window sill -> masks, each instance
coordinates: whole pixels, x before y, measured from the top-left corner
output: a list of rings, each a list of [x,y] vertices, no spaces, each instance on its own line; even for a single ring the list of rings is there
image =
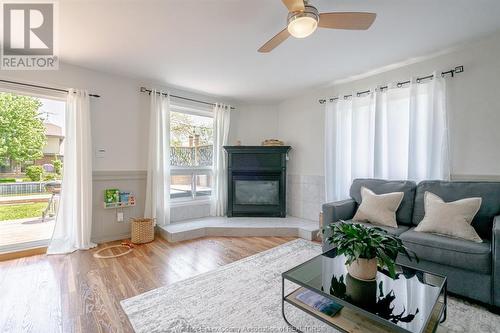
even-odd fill
[[[170,201],[170,207],[180,207],[185,206],[202,205],[206,205],[211,203],[211,199],[207,199],[203,198],[205,199],[184,200],[176,200],[174,199]]]

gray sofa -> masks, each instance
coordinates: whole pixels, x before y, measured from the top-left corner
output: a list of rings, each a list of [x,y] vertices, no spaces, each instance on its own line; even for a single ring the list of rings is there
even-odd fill
[[[386,231],[400,237],[408,248],[415,252],[419,259],[418,263],[411,261],[404,257],[397,257],[400,263],[443,275],[448,276],[448,290],[453,293],[498,307],[500,306],[500,182],[466,182],[424,181],[418,184],[411,181],[390,181],[374,179],[355,179],[350,189],[351,199],[330,203],[323,204],[323,217],[324,225],[342,220],[351,223],[356,210],[361,201],[360,189],[363,185],[378,194],[400,191],[404,192],[404,198],[397,212],[398,228],[382,227]],[[482,197],[482,205],[471,224],[484,241],[480,243],[426,233],[417,232],[412,229],[424,218],[424,205],[423,198],[426,191],[434,193],[447,202],[469,197]],[[333,246],[324,242],[323,247],[324,251],[330,250]],[[328,237],[328,232],[324,235]]]

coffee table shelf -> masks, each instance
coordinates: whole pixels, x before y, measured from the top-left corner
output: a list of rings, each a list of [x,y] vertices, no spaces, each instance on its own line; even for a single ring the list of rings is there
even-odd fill
[[[306,290],[306,288],[300,287],[285,297],[285,302],[290,304],[326,323],[346,332],[367,333],[386,333],[393,332],[393,330],[384,325],[372,320],[361,314],[349,308],[342,308],[338,313],[333,316],[327,315],[304,303],[297,299],[297,296],[301,293]],[[444,304],[442,301],[438,301],[433,311],[427,326],[424,330],[424,333],[434,333],[444,310]]]

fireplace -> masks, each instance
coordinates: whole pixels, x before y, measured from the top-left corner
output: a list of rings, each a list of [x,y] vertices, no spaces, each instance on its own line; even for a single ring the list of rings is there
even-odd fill
[[[279,205],[279,174],[275,179],[264,180],[268,177],[260,177],[253,179],[234,179],[234,204],[239,205]]]
[[[228,202],[227,213],[229,217],[235,216],[255,216],[286,217],[286,157],[290,147],[288,146],[269,147],[261,146],[227,146],[223,148],[228,152]]]

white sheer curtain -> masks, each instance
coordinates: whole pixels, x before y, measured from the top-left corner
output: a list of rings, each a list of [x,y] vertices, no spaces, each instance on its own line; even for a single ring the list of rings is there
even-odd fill
[[[213,181],[211,207],[211,216],[224,216],[226,212],[227,198],[227,168],[226,153],[223,148],[224,145],[227,145],[228,141],[231,107],[227,105],[216,104],[214,108],[214,129],[213,152]]]
[[[48,254],[60,254],[69,253],[81,249],[87,249],[97,246],[90,241],[92,224],[92,157],[89,98],[88,92],[80,90],[70,89],[67,97],[65,119],[64,163],[61,199],[56,219],[53,235],[47,251]]]
[[[448,180],[450,176],[449,147],[448,132],[448,123],[446,109],[446,95],[445,80],[438,74],[434,72],[435,79],[425,84],[414,84],[410,86],[410,101],[409,110],[410,126],[408,159],[413,162],[408,163],[408,178],[416,180],[429,179],[443,179]]]
[[[370,95],[354,99],[341,99],[333,103],[327,103],[325,114],[325,167],[326,197],[327,201],[337,200],[344,197],[341,193],[348,193],[352,179],[360,177],[373,177],[374,148],[375,96]],[[348,147],[350,149],[342,149]]]
[[[149,132],[148,155],[147,184],[144,216],[150,218],[155,218],[158,225],[165,225],[170,223],[170,124],[170,98],[164,93],[160,91],[152,90],[150,100],[150,113]]]
[[[446,89],[444,79],[435,73],[435,79],[425,83],[411,83],[409,87],[387,89],[382,92],[378,91],[363,96],[346,99],[341,98],[335,102],[327,103],[325,110],[325,169],[326,197],[328,201],[340,200],[348,197],[350,184],[354,178],[369,177],[388,179],[408,179],[418,181],[426,179],[449,179],[450,174],[449,163],[447,118],[446,107]]]
[[[339,113],[336,109],[340,105],[337,103],[326,102],[325,109],[324,136],[325,140],[324,144],[325,178],[325,192],[326,202],[331,202],[337,200],[336,192],[341,190],[336,188],[340,186],[340,182],[342,178],[339,178],[339,182],[336,181],[336,174],[338,167],[336,161],[337,161],[336,154],[339,150],[334,149],[337,145],[337,118]]]

